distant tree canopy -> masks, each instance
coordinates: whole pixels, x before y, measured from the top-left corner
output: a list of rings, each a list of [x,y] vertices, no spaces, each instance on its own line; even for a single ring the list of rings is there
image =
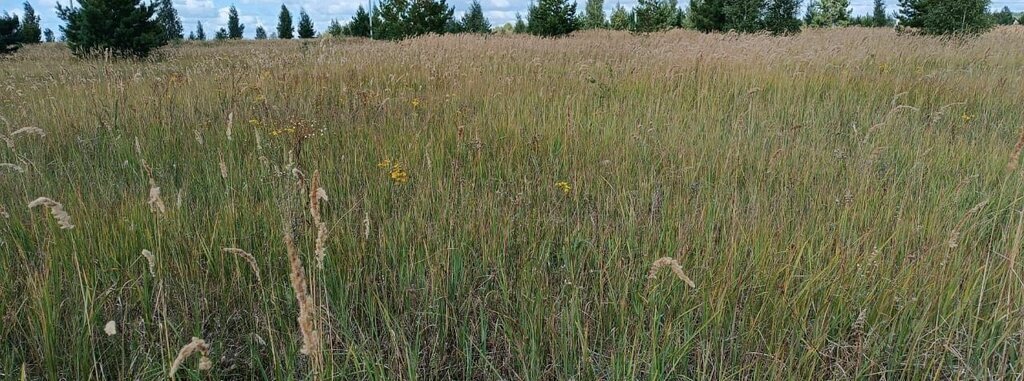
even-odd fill
[[[127,57],[142,58],[147,56],[155,49],[166,43],[163,27],[155,19],[156,5],[148,5],[139,0],[78,0],[79,7],[57,5],[58,16],[67,23],[60,28],[65,36],[69,48],[75,55],[80,57],[109,52],[117,57]]]
[[[540,0],[537,4],[530,7],[528,11],[527,31],[534,35],[548,37],[553,37],[565,35],[571,33],[577,29],[575,14],[576,12],[576,3],[571,3],[567,0]]]
[[[244,29],[244,25],[240,23],[239,15],[237,9],[232,5],[229,10],[229,15],[227,27],[227,37],[230,39],[240,39],[243,37]]]
[[[33,44],[41,42],[41,37],[42,33],[40,25],[41,18],[35,13],[34,9],[29,2],[23,2],[23,17],[21,21],[20,31],[21,41],[26,44]]]
[[[584,29],[594,29],[607,27],[607,21],[606,21],[603,7],[604,5],[604,0],[587,0],[583,18],[580,27]]]
[[[627,10],[621,4],[617,4],[610,15],[609,20],[609,27],[614,30],[625,30],[630,29],[630,24],[632,18]]]
[[[828,27],[845,26],[849,24],[850,20],[850,9],[849,0],[810,0],[808,7],[808,11],[805,16],[805,20],[808,25],[820,27]]]
[[[183,39],[183,28],[177,12],[173,6],[172,0],[160,0],[157,4],[157,13],[156,17],[158,22],[164,30],[163,37],[168,41],[180,40]]]
[[[713,32],[732,31],[744,33],[751,33],[765,30],[773,32],[786,34],[799,32],[799,20],[795,17],[799,6],[799,0],[692,0],[690,11],[690,21],[694,28],[706,32]]]
[[[255,30],[255,39],[258,40],[266,40],[268,37],[265,28],[262,26],[258,26]]]
[[[194,32],[189,34],[189,40],[200,41],[205,41],[207,37],[203,28],[201,21],[197,21],[197,26]]]
[[[54,33],[51,29],[47,28],[43,31],[43,33],[45,42],[46,42],[50,43],[55,42],[55,38]]]
[[[491,25],[483,13],[482,7],[478,0],[473,0],[470,5],[469,9],[463,16],[458,25],[457,32],[476,33],[480,33],[482,34],[491,32]]]
[[[19,32],[20,26],[20,19],[15,15],[10,15],[5,12],[0,17],[0,55],[12,54],[20,48],[22,39]]]
[[[989,30],[992,26],[992,20],[987,11],[991,0],[899,0],[901,8],[899,18],[902,24],[908,27],[917,28],[921,33],[934,35],[951,34],[977,34]]]
[[[326,30],[326,34],[335,37],[341,37],[348,34],[345,27],[336,19],[333,19]]]
[[[412,2],[405,0],[382,0],[378,11],[373,14],[373,22],[372,37],[376,39],[395,40],[432,33],[437,34],[442,34],[448,31],[454,14],[454,9],[448,6],[445,0],[412,0]],[[358,13],[355,17],[361,17]],[[353,34],[357,33],[353,29]]]
[[[216,40],[225,40],[229,39],[229,33],[224,27],[218,29],[215,33],[214,38]]]
[[[676,0],[640,0],[633,11],[634,24],[632,28],[633,31],[645,33],[654,32],[670,29],[676,25],[677,9],[677,4]]]
[[[282,4],[281,9],[279,15],[279,20],[277,26],[277,32],[278,38],[283,39],[292,39],[294,36],[294,28],[292,22],[292,17],[289,10],[286,6]]]
[[[1001,11],[997,12],[992,15],[994,23],[1000,25],[1011,25],[1015,22],[1015,18],[1012,12],[1008,7],[1004,6]]]
[[[297,30],[298,37],[301,39],[307,39],[315,37],[316,33],[315,30],[314,25],[310,17],[304,9],[300,9],[300,17]]]
[[[369,13],[360,5],[357,9],[348,26],[348,34],[352,36],[361,37],[371,37],[370,32],[370,21],[371,19]]]

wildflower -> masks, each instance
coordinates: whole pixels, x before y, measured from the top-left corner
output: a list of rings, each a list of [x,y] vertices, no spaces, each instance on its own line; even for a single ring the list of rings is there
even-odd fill
[[[555,186],[561,190],[565,195],[567,195],[571,192],[572,188],[568,182],[563,181],[555,184]]]
[[[972,121],[973,120],[975,116],[973,115],[968,114],[965,112],[961,117],[964,123],[968,123]]]
[[[391,179],[397,183],[404,183],[408,181],[409,177],[408,173],[396,162],[392,167],[389,174]]]
[[[417,97],[416,97],[411,100],[411,103],[414,109],[418,108],[420,104],[421,103],[419,98]]]
[[[879,68],[880,72],[884,73],[888,71],[889,67],[888,64],[884,63],[883,63],[879,65]]]
[[[392,163],[391,160],[387,159],[386,159],[384,160],[383,160],[377,164],[377,167],[382,169],[391,167]]]

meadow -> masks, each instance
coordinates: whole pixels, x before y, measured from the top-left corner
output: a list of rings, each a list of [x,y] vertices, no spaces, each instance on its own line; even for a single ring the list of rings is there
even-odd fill
[[[74,59],[61,45],[28,46],[0,64],[0,379],[167,379],[325,379],[621,380],[752,379],[1019,379],[1024,376],[1023,181],[1019,155],[1024,143],[1024,27],[1003,27],[968,41],[899,35],[888,29],[812,29],[793,37],[707,34],[678,30],[648,36],[597,30],[555,40],[521,36],[433,36],[392,43],[357,39],[176,44],[146,62]]]

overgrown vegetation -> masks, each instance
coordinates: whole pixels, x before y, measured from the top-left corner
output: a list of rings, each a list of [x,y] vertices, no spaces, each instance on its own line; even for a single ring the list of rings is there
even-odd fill
[[[0,69],[0,214],[0,378],[55,379],[267,379],[872,379],[1020,379],[1024,333],[1021,245],[1024,240],[1024,179],[1021,166],[1024,84],[1018,71],[1024,28],[1003,27],[972,40],[945,41],[875,28],[813,29],[792,37],[710,35],[682,30],[645,35],[589,30],[559,40],[521,36],[427,36],[395,44],[355,39],[323,39],[306,44],[277,41],[171,44],[160,61],[75,60],[58,44],[25,46]]]

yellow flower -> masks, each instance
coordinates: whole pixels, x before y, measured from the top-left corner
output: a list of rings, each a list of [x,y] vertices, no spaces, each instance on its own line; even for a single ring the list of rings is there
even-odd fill
[[[392,163],[389,159],[385,159],[377,164],[377,167],[382,169],[390,167]]]
[[[968,123],[972,121],[973,120],[975,116],[973,115],[968,114],[965,112],[961,117],[964,123]]]
[[[563,181],[555,184],[555,186],[561,190],[565,195],[568,195],[571,191],[571,187],[569,183]]]
[[[416,97],[411,100],[412,107],[414,108],[418,108],[420,104],[420,99],[417,97]]]
[[[408,173],[403,169],[402,169],[400,165],[396,163],[393,166],[390,171],[390,178],[397,183],[404,183],[408,181],[409,177]]]
[[[888,64],[884,63],[883,63],[879,65],[879,68],[880,72],[884,73],[887,72],[889,67]]]

